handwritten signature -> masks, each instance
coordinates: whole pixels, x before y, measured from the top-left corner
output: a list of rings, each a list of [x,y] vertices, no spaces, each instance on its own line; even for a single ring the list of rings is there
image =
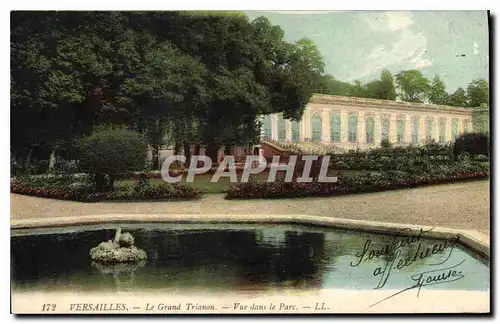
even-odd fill
[[[445,283],[453,282],[464,278],[464,274],[460,271],[455,269],[467,260],[464,260],[452,266],[447,268],[432,270],[413,275],[411,277],[415,284],[402,290],[375,303],[369,306],[372,307],[380,303],[396,296],[406,291],[418,288],[417,297],[418,298],[422,287]]]
[[[380,289],[385,286],[393,269],[400,270],[413,264],[415,261],[428,258],[436,254],[441,253],[449,249],[447,257],[442,261],[438,263],[430,264],[431,266],[444,264],[449,259],[459,239],[458,234],[455,238],[435,243],[431,246],[427,246],[423,245],[421,239],[423,235],[433,229],[426,230],[420,229],[419,234],[412,236],[395,236],[390,244],[386,245],[381,248],[372,247],[372,242],[369,238],[364,245],[362,251],[356,254],[357,262],[351,262],[350,267],[357,267],[366,262],[374,259],[385,258],[385,264],[376,268],[373,273],[374,276],[380,276],[380,279],[375,289]],[[403,258],[401,248],[412,245],[417,247],[414,253]],[[399,232],[404,235],[412,229],[406,228]]]

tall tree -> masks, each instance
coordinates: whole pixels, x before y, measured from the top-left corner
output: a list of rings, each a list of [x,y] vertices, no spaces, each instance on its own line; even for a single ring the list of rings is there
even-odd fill
[[[434,104],[443,105],[447,104],[448,100],[448,94],[447,94],[445,85],[443,81],[439,76],[440,75],[436,75],[432,81],[429,92],[429,98],[430,102]]]
[[[38,12],[38,13],[13,13],[11,75],[12,101],[12,123],[21,129],[12,143],[13,148],[22,149],[38,142],[51,143],[61,138],[78,137],[100,123],[129,124],[148,135],[151,146],[160,147],[163,131],[171,135],[177,147],[205,144],[208,154],[216,153],[219,147],[231,143],[250,143],[258,137],[257,115],[283,112],[286,118],[299,120],[313,92],[318,89],[324,67],[321,56],[314,43],[308,39],[289,44],[284,39],[284,32],[263,17],[250,22],[242,13],[149,12]],[[26,122],[34,127],[27,134],[23,134]]]
[[[182,53],[171,44],[166,42],[146,56],[144,72],[136,78],[141,85],[140,114],[137,118],[144,120],[146,128],[146,138],[153,150],[155,165],[159,167],[159,148],[166,143],[165,135],[169,126],[176,130],[170,133],[170,140],[179,147],[184,147],[187,152],[188,146],[197,141],[197,121],[201,111],[205,108],[208,97],[205,81],[206,73],[205,66],[192,57]]]
[[[422,73],[418,70],[408,70],[400,72],[396,76],[396,81],[398,85],[400,92],[400,96],[403,101],[412,102],[424,102],[427,96],[430,87],[428,79],[424,77]]]
[[[313,75],[318,76],[322,75],[324,72],[324,64],[323,59],[316,44],[310,39],[305,38],[295,42],[294,54],[292,55],[296,55],[295,59],[299,60],[305,70],[312,73]]]
[[[468,103],[470,107],[479,107],[483,105],[489,105],[489,86],[487,81],[483,79],[475,79],[468,85],[467,89],[467,93]]]
[[[394,83],[394,78],[391,72],[387,70],[383,70],[381,73],[381,78],[378,80],[374,80],[366,84],[366,91],[369,98],[381,99],[390,100],[396,100],[396,91]]]
[[[380,86],[379,99],[394,100],[396,99],[396,93],[395,82],[394,77],[390,71],[384,69],[381,73]]]
[[[324,66],[320,53],[316,46],[311,40],[303,39],[293,44],[287,43],[284,39],[284,33],[279,26],[272,26],[267,18],[261,17],[252,21],[254,39],[253,46],[253,51],[260,60],[255,63],[255,76],[258,83],[265,85],[270,99],[269,104],[262,108],[262,112],[267,113],[283,112],[285,118],[299,120],[303,113],[305,106],[314,92],[320,88]]]
[[[459,87],[450,97],[448,103],[449,105],[457,107],[466,107],[468,106],[467,97],[466,93],[464,89]]]
[[[351,85],[348,96],[359,97],[368,97],[368,93],[366,87],[362,84],[361,80],[355,80],[354,83],[354,85]]]
[[[347,96],[352,85],[346,82],[343,82],[336,79],[332,76],[327,74],[322,77],[321,84],[320,88],[318,92],[326,94],[343,96]]]

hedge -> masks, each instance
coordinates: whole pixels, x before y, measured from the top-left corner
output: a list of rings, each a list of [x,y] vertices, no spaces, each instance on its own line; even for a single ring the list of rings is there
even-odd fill
[[[344,175],[339,175],[337,183],[321,183],[275,182],[271,183],[267,182],[253,182],[243,183],[231,186],[225,199],[287,198],[298,197],[308,197],[331,196],[359,193],[364,193],[400,189],[474,179],[483,179],[489,177],[489,170],[484,166],[477,164],[463,165],[456,165],[451,167],[437,166],[431,172],[423,173],[415,173],[400,171],[362,172],[356,174]]]

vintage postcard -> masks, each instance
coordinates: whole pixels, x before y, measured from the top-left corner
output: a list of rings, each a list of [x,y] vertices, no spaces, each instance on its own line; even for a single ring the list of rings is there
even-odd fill
[[[12,11],[11,16],[11,137],[10,146],[11,230],[11,312],[15,314],[205,314],[490,313],[490,160],[489,11]]]

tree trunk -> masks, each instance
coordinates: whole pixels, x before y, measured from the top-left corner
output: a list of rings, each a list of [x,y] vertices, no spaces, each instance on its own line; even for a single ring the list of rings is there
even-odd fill
[[[53,148],[50,154],[49,161],[49,166],[48,171],[49,173],[53,172],[55,164],[55,156],[56,150],[57,149]]]
[[[231,146],[227,144],[224,146],[224,151],[225,155],[231,155]]]
[[[30,146],[28,153],[24,162],[24,167],[25,169],[29,167],[31,164],[32,149]]]
[[[101,174],[96,174],[94,178],[94,180],[96,192],[105,192],[106,183],[106,179],[105,175]]]
[[[186,158],[185,166],[186,164],[187,168],[190,164],[191,160],[191,146],[188,144],[184,144],[184,154]]]
[[[109,191],[113,191],[114,187],[114,182],[116,181],[116,177],[112,176],[109,176],[108,182],[106,190]]]
[[[161,169],[160,162],[159,150],[159,146],[155,145],[153,145],[152,148],[152,164],[155,169],[158,168],[158,170]]]
[[[176,141],[174,144],[174,155],[180,155],[180,152],[182,147],[181,143]],[[174,161],[171,165],[172,168],[176,169],[180,167],[181,166],[181,162],[179,161]]]
[[[212,160],[212,166],[214,166],[218,165],[218,146],[214,143],[208,143],[206,147],[205,154],[207,156]]]
[[[180,143],[176,141],[174,145],[174,155],[179,155],[181,147],[181,144]]]
[[[194,151],[194,155],[199,156],[201,152],[201,145],[197,143],[196,145],[195,143]],[[197,166],[198,168],[200,165],[200,161]]]

